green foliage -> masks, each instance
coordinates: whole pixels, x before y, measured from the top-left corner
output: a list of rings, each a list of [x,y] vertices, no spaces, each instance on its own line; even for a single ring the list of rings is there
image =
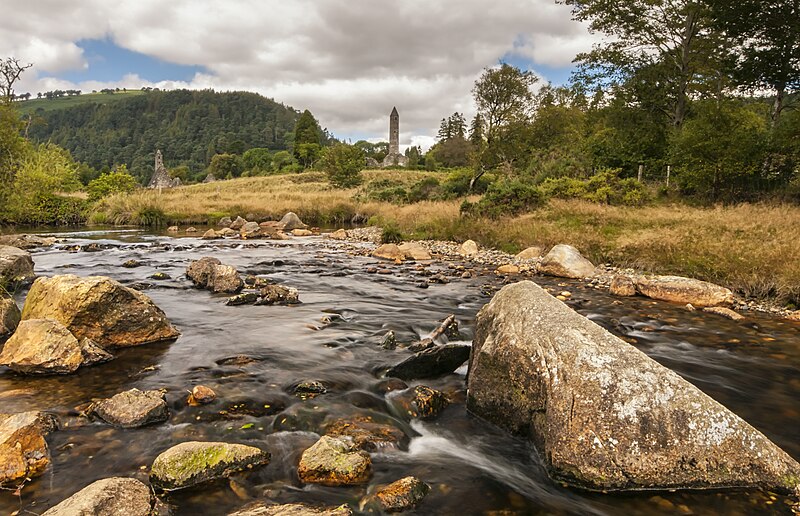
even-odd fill
[[[242,159],[240,156],[233,154],[218,154],[213,156],[209,168],[209,172],[219,179],[228,179],[241,176],[243,169]]]
[[[477,203],[463,202],[461,208],[461,212],[467,215],[482,216],[493,218],[504,216],[516,215],[533,210],[542,206],[546,201],[545,197],[538,188],[529,183],[514,179],[504,179],[495,182],[489,187],[483,197]]]
[[[339,143],[325,149],[320,160],[320,168],[325,171],[331,184],[338,188],[348,188],[356,186],[361,183],[361,170],[363,170],[365,162],[365,158],[362,150],[355,146]]]
[[[90,181],[87,187],[87,191],[89,195],[89,201],[94,202],[109,195],[119,193],[128,193],[133,191],[139,186],[135,179],[127,171],[124,165],[119,167],[113,172],[103,174],[96,179]]]
[[[319,158],[323,136],[322,131],[317,121],[309,110],[306,109],[297,120],[294,131],[294,137],[293,152],[294,156],[304,169],[312,166],[315,161]]]
[[[471,153],[473,152],[473,145],[461,135],[457,135],[441,141],[434,145],[429,151],[434,157],[438,165],[445,168],[462,167],[468,165]]]
[[[548,178],[543,181],[539,187],[542,194],[549,198],[574,199],[583,199],[601,204],[633,206],[645,203],[649,197],[646,187],[633,178],[620,178],[620,169],[603,169],[586,180],[568,177]]]
[[[381,243],[385,244],[390,243],[400,243],[404,241],[404,237],[399,227],[394,221],[388,221],[383,224],[381,236]]]
[[[175,178],[180,179],[181,183],[184,184],[188,183],[191,179],[191,172],[188,166],[184,165],[179,165],[181,166],[174,167],[168,170],[168,174],[171,178]],[[127,167],[122,165],[125,169],[127,174]]]
[[[0,212],[5,202],[6,196],[20,163],[25,155],[26,147],[25,140],[19,136],[22,124],[17,113],[10,105],[0,102]]]
[[[268,148],[258,147],[260,148],[252,148],[244,152],[242,158],[242,162],[244,169],[251,172],[251,175],[263,175],[271,170],[273,156]]]
[[[35,141],[50,141],[69,150],[76,159],[98,170],[109,170],[117,164],[125,164],[141,184],[152,174],[154,149],[161,148],[167,168],[185,165],[194,171],[204,171],[215,154],[235,153],[252,148],[267,148],[273,151],[289,149],[297,115],[293,109],[253,93],[176,90],[172,91],[154,91],[140,94],[84,95],[51,101],[57,106],[62,102],[69,107],[35,112],[42,120],[30,126],[30,138]]]
[[[673,161],[676,165],[676,179],[685,193],[701,196],[715,201],[720,199],[733,200],[747,199],[748,195],[763,186],[760,172],[767,148],[767,125],[764,117],[739,103],[731,101],[722,103],[713,102],[701,103],[696,108],[696,115],[685,124],[682,131],[676,134],[672,143]]]
[[[294,159],[291,153],[287,151],[278,151],[273,155],[272,160],[272,170],[277,172],[282,170],[286,167],[294,163]]]

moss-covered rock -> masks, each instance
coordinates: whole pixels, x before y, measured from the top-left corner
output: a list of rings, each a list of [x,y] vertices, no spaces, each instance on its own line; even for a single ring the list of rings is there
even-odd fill
[[[298,469],[298,474],[301,481],[307,483],[316,483],[330,486],[353,485],[362,484],[368,481],[372,474],[372,466],[369,454],[356,448],[351,439],[338,437],[323,436],[314,445],[303,452]]]
[[[142,293],[124,286],[108,277],[96,276],[81,278],[74,275],[61,275],[48,278],[38,278],[31,288],[22,311],[22,319],[52,319],[60,321],[79,341],[87,337],[103,348],[114,347],[127,347],[174,339],[181,334],[172,326],[162,310],[155,305],[149,297]]]
[[[258,448],[244,445],[219,442],[201,442],[193,441],[179,444],[160,454],[153,463],[150,474],[150,480],[152,485],[162,490],[170,491],[189,487],[215,479],[227,477],[234,473],[266,464],[270,461],[270,454]]]

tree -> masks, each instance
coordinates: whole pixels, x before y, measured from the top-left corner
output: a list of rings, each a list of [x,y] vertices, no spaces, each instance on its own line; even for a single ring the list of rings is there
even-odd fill
[[[352,145],[339,143],[332,146],[325,148],[320,159],[320,167],[327,173],[330,183],[337,188],[350,188],[356,186],[361,183],[361,172],[365,165],[365,156],[361,149]]]
[[[133,176],[129,174],[125,165],[121,165],[112,172],[102,174],[97,178],[89,182],[87,189],[90,201],[96,201],[106,196],[118,193],[126,193],[134,191],[139,185]]]
[[[534,74],[529,71],[525,71],[503,62],[499,68],[487,68],[476,82],[472,91],[475,102],[479,113],[486,124],[486,134],[489,141],[496,136],[500,128],[512,122],[527,119],[533,98],[532,88],[538,80]]]
[[[239,177],[243,171],[241,157],[233,154],[217,154],[212,159],[209,168],[209,172],[213,174],[215,178],[224,179]]]
[[[322,132],[317,121],[309,110],[305,110],[298,119],[295,126],[294,135],[294,157],[306,168],[310,167],[317,158],[321,148]]]
[[[470,125],[469,140],[475,148],[479,148],[483,146],[484,140],[484,123],[483,119],[478,112],[473,119]]]
[[[9,102],[13,99],[13,89],[14,85],[19,79],[24,71],[33,66],[32,62],[28,64],[22,64],[17,58],[9,57],[4,60],[0,60],[0,101]]]
[[[272,158],[272,162],[271,167],[273,171],[279,172],[285,167],[292,164],[294,160],[292,155],[287,151],[279,151],[274,154]]]
[[[613,84],[639,84],[643,81],[661,89],[663,109],[674,127],[680,127],[686,117],[690,95],[695,91],[695,82],[713,74],[720,58],[721,44],[712,28],[712,20],[709,9],[698,0],[560,0],[573,7],[573,18],[579,21],[588,21],[590,30],[607,36],[606,41],[595,46],[592,51],[578,55],[575,60],[581,65],[575,78],[588,87],[599,85],[606,88]],[[629,80],[638,74],[638,81]],[[647,76],[641,76],[646,70]]]
[[[252,148],[244,152],[243,159],[243,165],[246,170],[261,172],[269,171],[272,163],[272,155],[268,148]]]
[[[0,208],[5,204],[8,191],[27,148],[25,140],[19,135],[23,125],[16,110],[9,104],[0,103]]]
[[[775,96],[771,117],[774,126],[777,122],[786,105],[787,96],[800,90],[800,3],[796,0],[738,0],[734,2],[726,0],[708,0],[717,28],[725,34],[734,50],[732,69],[734,79],[737,84],[749,90],[768,89],[775,91]]]

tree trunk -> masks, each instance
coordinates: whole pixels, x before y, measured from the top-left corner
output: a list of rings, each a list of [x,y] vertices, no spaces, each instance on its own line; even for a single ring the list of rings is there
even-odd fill
[[[771,123],[773,127],[777,125],[781,114],[785,106],[785,85],[778,85],[776,94],[775,99],[773,103],[773,107],[771,117]]]

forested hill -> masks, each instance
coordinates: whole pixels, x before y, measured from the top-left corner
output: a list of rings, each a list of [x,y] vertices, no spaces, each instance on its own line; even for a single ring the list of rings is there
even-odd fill
[[[88,102],[52,110],[37,109],[28,133],[34,141],[50,141],[69,150],[75,159],[99,170],[123,164],[143,183],[152,175],[155,149],[161,149],[167,167],[188,166],[192,175],[199,175],[217,152],[239,154],[252,147],[265,147],[275,151],[291,147],[295,122],[299,114],[291,108],[255,93],[177,90],[173,91],[154,91],[110,102]]]

